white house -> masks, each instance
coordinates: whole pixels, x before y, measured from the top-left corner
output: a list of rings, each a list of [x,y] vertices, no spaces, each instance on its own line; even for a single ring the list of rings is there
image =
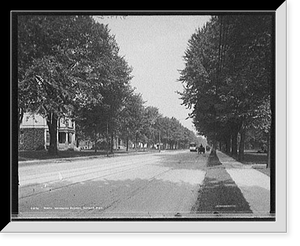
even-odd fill
[[[45,118],[37,114],[33,114],[25,113],[21,124],[20,129],[19,150],[32,150],[47,149],[50,143],[50,138],[47,123]],[[74,121],[67,117],[62,117],[58,119],[57,130],[57,137],[58,149],[65,150],[71,148],[73,149],[75,145],[75,121]]]

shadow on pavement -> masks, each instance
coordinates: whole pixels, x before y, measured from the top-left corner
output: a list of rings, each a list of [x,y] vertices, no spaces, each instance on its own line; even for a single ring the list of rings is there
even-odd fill
[[[208,158],[207,165],[207,167],[219,166],[222,165],[222,164],[219,159],[216,153],[211,152]]]
[[[123,177],[121,175],[112,179],[108,178],[103,179],[73,183],[66,180],[59,183],[53,183],[44,191],[26,198],[20,199],[20,211],[19,218],[118,218],[128,218],[141,217],[160,218],[169,217],[173,218],[177,213],[190,215],[190,209],[194,203],[196,198],[197,186],[180,180],[176,182],[168,177],[162,176],[158,176],[150,180],[131,177],[131,179]]]
[[[208,158],[206,166],[208,167],[203,183],[199,192],[196,204],[193,210],[197,213],[209,214],[230,213],[252,213],[252,212],[248,203],[244,197],[241,191],[228,173],[225,168],[220,161],[216,153],[211,153]]]
[[[243,196],[242,192],[240,190],[236,185],[234,181],[229,178],[225,180],[221,181],[215,178],[210,178],[206,177],[204,180],[203,187],[199,193],[197,204],[196,212],[199,213],[215,214],[218,213],[252,213],[252,212],[248,203]],[[225,170],[219,170],[225,172]]]

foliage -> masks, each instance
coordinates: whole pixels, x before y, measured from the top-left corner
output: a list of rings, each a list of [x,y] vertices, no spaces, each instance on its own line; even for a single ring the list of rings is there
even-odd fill
[[[122,99],[122,94],[130,79],[130,69],[124,59],[118,56],[118,48],[114,39],[109,33],[107,26],[97,23],[89,16],[63,16],[19,15],[18,20],[18,75],[19,107],[31,112],[35,112],[52,119],[66,115],[78,118],[82,117],[82,111],[87,109],[84,115],[84,120],[95,119],[94,113],[103,111],[102,106],[110,107],[110,115],[111,121],[114,116],[111,112],[115,112],[120,108],[119,99]],[[49,128],[51,145],[51,139],[55,138]],[[95,128],[92,122],[89,126]]]
[[[95,22],[91,16],[64,15],[18,15],[18,107],[21,120],[24,112],[37,113],[46,117],[50,135],[50,150],[57,154],[56,132],[58,118],[66,116],[76,121],[76,134],[78,139],[88,139],[96,142],[104,138],[112,147],[113,137],[117,135],[131,141],[147,143],[154,146],[161,139],[165,145],[169,144],[170,148],[182,147],[195,137],[194,133],[185,128],[174,118],[163,117],[155,107],[145,107],[141,94],[136,94],[130,84],[132,68],[128,65],[125,59],[119,55],[119,49],[114,37],[110,34],[107,26]]]
[[[181,75],[179,79],[184,85],[184,92],[180,93],[183,104],[192,109],[191,117],[199,133],[205,135],[213,141],[224,142],[232,137],[237,138],[237,133],[245,134],[246,129],[254,125],[260,125],[261,129],[270,127],[270,111],[262,110],[266,104],[270,104],[270,94],[273,70],[272,69],[272,20],[271,15],[221,15],[219,16],[213,16],[210,20],[203,28],[196,30],[189,41],[187,49],[184,56],[185,64],[185,68],[181,71]]]

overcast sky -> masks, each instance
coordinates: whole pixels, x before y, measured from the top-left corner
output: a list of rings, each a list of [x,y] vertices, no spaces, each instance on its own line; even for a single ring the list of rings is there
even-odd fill
[[[187,48],[188,41],[198,27],[202,27],[205,22],[209,20],[210,16],[192,15],[185,15],[177,16],[175,15],[153,16],[128,16],[125,18],[107,17],[96,18],[100,23],[107,24],[110,30],[110,33],[114,35],[120,49],[120,55],[124,56],[129,65],[133,68],[132,76],[134,76],[131,82],[132,86],[136,88],[136,92],[141,93],[143,98],[146,102],[146,106],[154,106],[159,108],[159,112],[165,116],[177,118],[185,127],[195,131],[191,119],[185,120],[189,112],[182,103],[175,91],[183,91],[182,84],[178,81],[180,74],[178,70],[184,69],[184,62],[183,57],[184,53]]]

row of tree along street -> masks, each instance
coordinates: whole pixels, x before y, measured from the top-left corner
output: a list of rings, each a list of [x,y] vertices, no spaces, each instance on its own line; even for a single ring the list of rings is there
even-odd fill
[[[57,122],[60,117],[69,117],[76,121],[76,134],[78,138],[92,140],[96,144],[99,139],[105,139],[108,146],[112,152],[113,146],[113,137],[118,136],[126,140],[128,149],[128,141],[134,142],[136,147],[138,142],[153,144],[159,142],[172,148],[185,147],[191,141],[195,141],[195,134],[181,125],[179,121],[174,118],[163,117],[155,107],[146,107],[140,94],[136,93],[130,84],[132,68],[128,65],[125,59],[119,55],[119,49],[114,37],[110,34],[108,26],[95,22],[94,17],[86,16],[17,15],[18,43],[18,103],[19,129],[25,112],[41,114],[46,119],[50,136],[50,142],[49,153],[57,154]]]
[[[274,16],[266,14],[257,14],[253,15],[225,15],[213,16],[203,28],[199,28],[191,37],[184,57],[185,61],[185,67],[182,71],[179,79],[184,87],[184,92],[180,93],[183,104],[192,109],[191,116],[199,133],[206,135],[208,139],[215,146],[219,145],[222,149],[243,160],[245,147],[254,148],[260,145],[265,145],[270,158],[270,150],[269,146],[271,129],[273,129],[274,115],[272,104],[274,93],[275,80],[274,71]]]

